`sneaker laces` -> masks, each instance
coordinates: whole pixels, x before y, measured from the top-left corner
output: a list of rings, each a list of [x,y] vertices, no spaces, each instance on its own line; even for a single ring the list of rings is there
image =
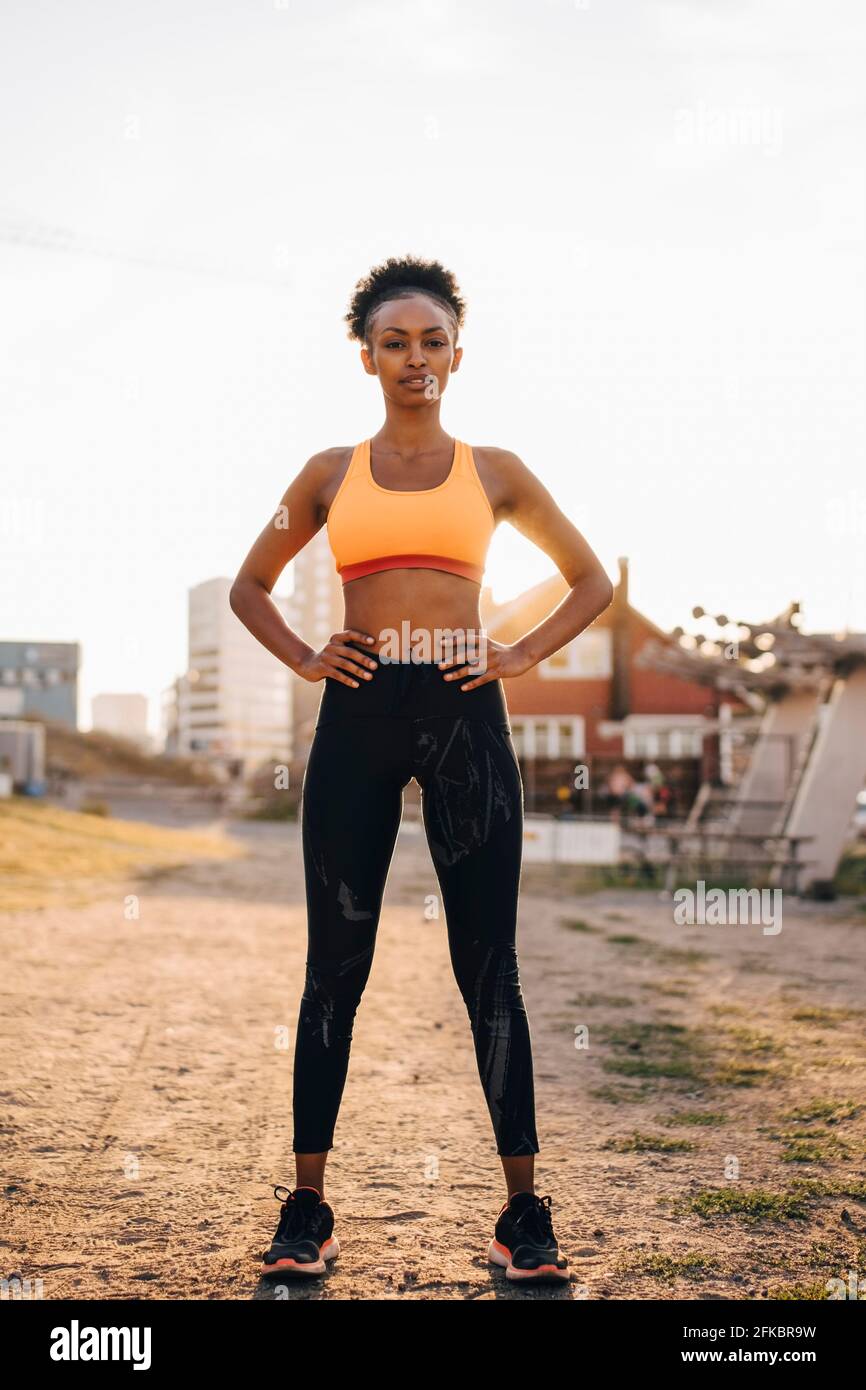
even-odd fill
[[[542,1243],[556,1243],[552,1224],[551,1209],[552,1200],[549,1193],[543,1197],[532,1194],[534,1198],[533,1205],[527,1206],[526,1211],[519,1221],[521,1227],[526,1223],[527,1227],[531,1225],[542,1238]]]
[[[274,1196],[282,1202],[280,1219],[274,1241],[290,1241],[293,1236],[302,1234],[304,1230],[305,1218],[304,1210],[297,1202],[292,1191],[283,1185],[279,1185],[274,1188]],[[278,1196],[281,1189],[288,1194],[285,1201]]]

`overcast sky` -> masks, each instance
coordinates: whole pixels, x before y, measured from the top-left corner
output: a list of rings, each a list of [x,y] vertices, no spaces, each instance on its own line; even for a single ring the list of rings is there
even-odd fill
[[[352,4],[313,0],[5,3],[0,17],[0,319],[3,491],[0,507],[0,638],[82,642],[81,726],[90,726],[90,697],[103,690],[147,693],[156,729],[159,694],[185,666],[187,587],[218,574],[232,576],[287,485],[313,451],[360,440],[380,429],[384,406],[341,320],[357,278],[390,254],[436,256],[455,272],[468,305],[463,362],[442,401],[443,428],[470,443],[514,449],[541,478],[616,579],[618,555],[630,557],[632,601],[662,627],[689,626],[692,605],[758,621],[801,599],[808,630],[866,629],[866,489],[864,465],[864,7],[853,0],[691,0],[639,3],[635,0],[445,0]],[[502,601],[554,571],[552,561],[503,522],[491,545],[487,578]]]

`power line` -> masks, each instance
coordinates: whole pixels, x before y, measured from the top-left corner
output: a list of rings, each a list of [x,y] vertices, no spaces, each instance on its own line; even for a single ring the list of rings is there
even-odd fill
[[[284,291],[293,291],[294,285],[291,279],[245,271],[240,273],[191,261],[182,257],[161,256],[128,248],[118,248],[95,238],[83,236],[67,227],[31,222],[0,214],[0,243],[11,246],[22,246],[39,251],[50,251],[116,262],[121,264],[209,278],[227,284],[261,285]]]

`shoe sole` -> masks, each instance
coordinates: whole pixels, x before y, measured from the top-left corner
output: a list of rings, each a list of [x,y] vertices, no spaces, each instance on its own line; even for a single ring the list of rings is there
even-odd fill
[[[340,1246],[336,1237],[332,1237],[321,1247],[319,1261],[299,1262],[287,1257],[279,1260],[272,1264],[262,1263],[260,1272],[264,1276],[276,1274],[292,1276],[315,1276],[327,1273],[326,1262],[337,1258],[340,1253]]]
[[[507,1279],[520,1282],[540,1280],[568,1281],[569,1273],[567,1268],[560,1268],[553,1264],[540,1265],[534,1268],[526,1269],[515,1267],[511,1261],[511,1252],[493,1238],[488,1248],[488,1260],[505,1269]]]

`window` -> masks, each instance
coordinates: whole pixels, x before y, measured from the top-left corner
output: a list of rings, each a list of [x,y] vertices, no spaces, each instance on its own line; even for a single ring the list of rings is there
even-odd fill
[[[612,673],[612,634],[610,628],[586,629],[564,647],[538,664],[539,678],[546,679],[599,679],[609,677]]]
[[[634,758],[680,757],[689,758],[699,758],[702,753],[702,727],[705,721],[701,715],[629,715],[624,722],[623,737],[623,756]]]
[[[583,716],[575,715],[565,719],[547,718],[540,716],[522,716],[511,720],[512,734],[515,751],[520,757],[543,759],[582,757],[585,751]]]

